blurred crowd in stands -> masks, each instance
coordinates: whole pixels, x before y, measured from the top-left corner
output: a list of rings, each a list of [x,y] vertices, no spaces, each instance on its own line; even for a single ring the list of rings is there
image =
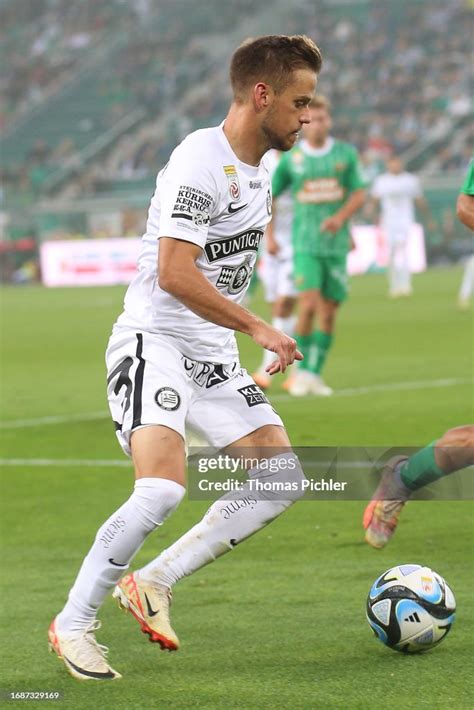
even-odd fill
[[[86,167],[79,161],[75,135],[60,135],[55,145],[38,137],[23,160],[3,171],[7,186],[36,198],[41,193],[45,175],[57,166],[77,166],[74,195],[107,191],[114,180],[137,181],[155,175],[173,147],[189,130],[223,120],[230,95],[205,39],[210,36],[222,37],[252,14],[268,10],[267,0],[211,0],[197,4],[189,0],[34,0],[4,0],[0,5],[0,21],[4,30],[0,50],[5,70],[0,86],[3,106],[0,123],[14,133],[16,121],[63,88],[65,82],[72,82],[94,50],[125,38],[115,59],[96,71],[99,93],[108,99],[105,126],[109,128],[135,106],[144,110],[144,120],[113,146],[109,153]],[[427,141],[433,145],[422,166],[429,173],[463,172],[469,162],[473,135],[467,119],[471,110],[469,9],[465,0],[439,0],[354,3],[358,11],[349,11],[348,4],[301,0],[285,26],[287,32],[306,32],[322,47],[324,62],[319,88],[332,100],[335,119],[334,134],[357,145],[369,176],[375,176],[390,153],[410,155]],[[189,89],[207,83],[208,88],[190,110],[163,121],[160,132],[155,129],[162,110],[175,108]],[[279,3],[271,10],[278,13]]]

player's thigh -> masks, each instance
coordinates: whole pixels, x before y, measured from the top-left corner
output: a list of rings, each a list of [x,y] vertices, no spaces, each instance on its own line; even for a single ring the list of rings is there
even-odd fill
[[[323,273],[321,260],[317,257],[311,255],[295,253],[293,257],[294,279],[294,287],[299,294],[309,291],[320,290],[323,285]]]
[[[181,363],[182,355],[166,341],[149,333],[129,331],[124,331],[111,336],[106,355],[108,373],[107,386],[109,405],[119,442],[126,454],[131,455],[133,448],[133,457],[138,466],[137,475],[161,475],[164,451],[168,452],[169,461],[176,463],[184,449],[185,422],[190,396],[189,386]],[[150,459],[150,463],[145,467],[146,458],[151,455],[154,441],[158,450]],[[156,429],[155,433],[145,430],[150,428]]]
[[[297,294],[294,283],[294,272],[293,259],[291,255],[280,260],[277,276],[277,295],[279,299],[294,299]]]
[[[272,303],[277,299],[278,279],[278,258],[274,255],[266,254],[264,255],[262,268],[259,274],[263,284],[265,302]]]
[[[349,283],[347,269],[347,256],[335,257],[325,259],[322,266],[323,272],[323,284],[321,289],[321,293],[325,300],[339,304],[347,300],[349,292]]]
[[[190,406],[187,421],[190,428],[206,439],[211,446],[220,450],[258,430],[264,427],[274,427],[284,431],[282,420],[273,408],[262,391],[255,383],[246,370],[242,368],[238,373],[227,381],[207,390],[193,400]]]
[[[175,481],[185,486],[185,445],[182,436],[169,427],[157,425],[148,425],[135,430],[131,434],[130,443],[131,453],[135,471],[135,478],[157,477]]]

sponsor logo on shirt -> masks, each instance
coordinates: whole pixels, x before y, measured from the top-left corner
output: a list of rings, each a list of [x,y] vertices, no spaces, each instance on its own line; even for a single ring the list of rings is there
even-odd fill
[[[194,187],[185,185],[180,185],[172,213],[172,218],[180,218],[193,221],[196,225],[208,224],[209,220],[209,209],[212,203],[212,197],[207,193]]]
[[[268,400],[256,384],[246,386],[237,390],[245,399],[249,408],[260,404],[268,404]]]
[[[344,198],[344,190],[336,178],[328,177],[330,178],[324,178],[309,180],[305,181],[302,189],[296,195],[297,201],[301,203],[315,204],[338,201]]]
[[[204,249],[208,262],[211,263],[246,251],[257,252],[264,233],[262,229],[251,229],[237,235],[209,241],[205,245]]]
[[[250,189],[261,189],[262,187],[262,180],[255,181],[250,179],[249,184]]]
[[[238,201],[241,196],[240,186],[238,174],[235,165],[228,165],[223,167],[224,171],[228,181],[228,187],[230,196],[232,200]]]

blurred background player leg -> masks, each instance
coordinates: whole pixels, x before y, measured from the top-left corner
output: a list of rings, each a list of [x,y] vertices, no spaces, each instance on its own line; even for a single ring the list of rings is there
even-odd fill
[[[388,272],[389,276],[389,295],[393,298],[410,295],[412,293],[411,278],[408,255],[408,232],[401,227],[400,229],[391,229],[388,233],[388,237],[390,245],[390,260]]]
[[[465,265],[460,289],[458,297],[458,304],[460,309],[465,310],[469,308],[474,290],[474,254],[468,258],[468,259]]]
[[[293,338],[295,328],[296,318],[293,314],[295,302],[292,278],[292,258],[282,258],[278,255],[272,255],[267,252],[264,257],[263,266],[261,273],[265,291],[265,300],[271,304],[272,314],[272,325],[281,330]],[[258,370],[253,374],[253,378],[258,386],[262,389],[267,389],[271,383],[271,376],[266,372],[266,368],[275,360],[275,354],[270,351],[264,350],[262,362]]]
[[[365,541],[373,547],[382,548],[387,544],[394,533],[398,523],[400,514],[406,502],[414,491],[444,476],[474,464],[474,425],[465,425],[448,430],[438,441],[433,442],[410,457],[397,456],[388,461],[383,470],[380,482],[370,502],[364,511],[363,525],[366,530]]]

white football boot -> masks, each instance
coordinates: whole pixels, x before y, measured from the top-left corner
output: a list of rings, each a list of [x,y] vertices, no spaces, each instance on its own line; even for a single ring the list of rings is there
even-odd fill
[[[107,647],[98,643],[95,638],[94,632],[100,628],[101,623],[96,620],[83,630],[77,632],[63,633],[58,630],[55,618],[49,627],[48,636],[49,651],[57,654],[58,658],[62,660],[70,674],[74,677],[81,680],[108,680],[118,679],[123,677],[109,665],[106,658],[108,651]]]

